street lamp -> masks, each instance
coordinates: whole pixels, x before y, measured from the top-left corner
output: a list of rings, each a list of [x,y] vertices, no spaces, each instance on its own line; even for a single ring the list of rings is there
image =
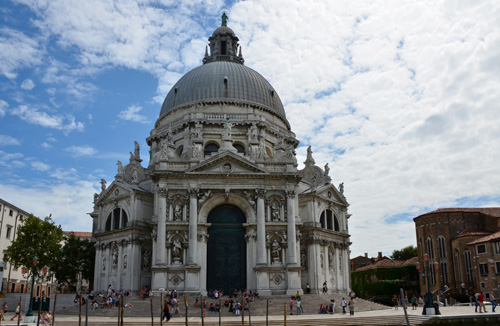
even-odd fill
[[[439,264],[436,262],[432,263],[429,259],[429,258],[428,254],[424,254],[424,263],[422,276],[426,277],[427,289],[426,297],[427,297],[425,309],[426,307],[426,312],[429,307],[430,308],[434,309],[433,302],[433,296],[430,287],[430,282],[429,273],[431,270],[433,264],[436,271],[439,267]],[[420,264],[417,260],[416,264],[416,268],[420,271]]]
[[[35,275],[37,274],[36,269],[36,265],[37,265],[39,260],[38,257],[35,256],[33,259],[32,281],[31,288],[31,292],[30,299],[29,308],[26,314],[26,316],[33,316],[32,307],[33,295],[34,287]],[[24,269],[22,270],[27,272],[27,268],[22,268]]]

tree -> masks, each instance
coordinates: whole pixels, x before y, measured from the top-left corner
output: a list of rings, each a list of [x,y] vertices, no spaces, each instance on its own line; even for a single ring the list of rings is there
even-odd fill
[[[94,280],[93,279],[95,258],[95,250],[94,243],[88,240],[82,240],[71,234],[67,239],[61,250],[61,254],[59,260],[60,263],[56,266],[54,270],[57,281],[60,285],[64,285],[70,287],[76,287],[79,281],[84,279],[90,281]]]
[[[17,268],[23,265],[26,266],[29,272],[37,271],[46,266],[51,270],[58,264],[61,250],[61,244],[63,240],[63,232],[60,226],[55,225],[50,216],[42,220],[32,215],[21,219],[21,223],[18,228],[16,238],[6,250],[7,261]],[[38,257],[38,264],[35,266],[33,261],[34,257]]]
[[[394,250],[390,258],[394,260],[407,260],[409,259],[417,256],[417,248],[412,245],[405,247],[400,250]]]

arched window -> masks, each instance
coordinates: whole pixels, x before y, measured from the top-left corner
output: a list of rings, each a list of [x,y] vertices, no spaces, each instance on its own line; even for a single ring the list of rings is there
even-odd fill
[[[443,236],[439,236],[438,239],[438,248],[439,258],[446,258],[445,244],[445,240]]]
[[[207,157],[211,156],[213,152],[218,152],[219,148],[220,147],[216,144],[214,143],[210,143],[206,145],[204,151],[204,156]]]
[[[461,265],[460,258],[461,260],[460,254],[458,250],[456,250],[455,253],[455,258],[457,266],[458,276],[458,280],[459,278],[460,282],[463,282],[463,279]]]
[[[340,231],[339,225],[338,221],[336,217],[330,209],[325,209],[321,214],[320,219],[321,227],[324,228],[331,230]]]
[[[106,219],[105,231],[117,230],[118,229],[127,227],[128,221],[128,217],[126,212],[121,208],[115,208],[108,216],[107,221]]]
[[[233,144],[233,146],[237,151],[239,153],[244,153],[245,151],[245,149],[243,145],[238,143],[239,144]]]
[[[326,215],[324,211],[321,215],[320,220],[321,228],[326,228],[326,218],[325,214]]]
[[[472,282],[473,280],[473,272],[471,256],[471,252],[469,250],[465,250],[467,251],[464,251],[464,260],[466,273],[468,282]]]
[[[184,147],[182,144],[181,146],[179,146],[176,150],[176,155],[179,157],[181,157]]]

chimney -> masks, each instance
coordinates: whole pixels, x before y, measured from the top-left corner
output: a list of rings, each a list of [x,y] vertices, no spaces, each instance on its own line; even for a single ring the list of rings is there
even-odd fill
[[[382,258],[382,252],[378,252],[377,260],[383,259]]]
[[[368,253],[364,253],[364,257],[367,258],[368,258]]]

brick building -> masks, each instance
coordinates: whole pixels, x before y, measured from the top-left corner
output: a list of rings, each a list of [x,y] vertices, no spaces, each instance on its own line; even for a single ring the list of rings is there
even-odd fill
[[[423,265],[424,259],[424,254],[428,254],[430,263],[438,262],[438,270],[432,268],[429,277],[430,287],[433,292],[447,285],[450,289],[450,294],[457,295],[466,292],[463,290],[474,291],[483,291],[489,298],[489,293],[494,288],[498,290],[495,259],[500,261],[500,254],[495,254],[494,248],[498,240],[493,235],[500,231],[499,225],[500,217],[500,206],[490,208],[443,208],[420,215],[414,219],[416,231],[419,262]],[[420,285],[423,290],[427,288],[426,277],[420,277]],[[500,294],[495,291],[495,297]],[[480,268],[484,268],[482,275]]]

